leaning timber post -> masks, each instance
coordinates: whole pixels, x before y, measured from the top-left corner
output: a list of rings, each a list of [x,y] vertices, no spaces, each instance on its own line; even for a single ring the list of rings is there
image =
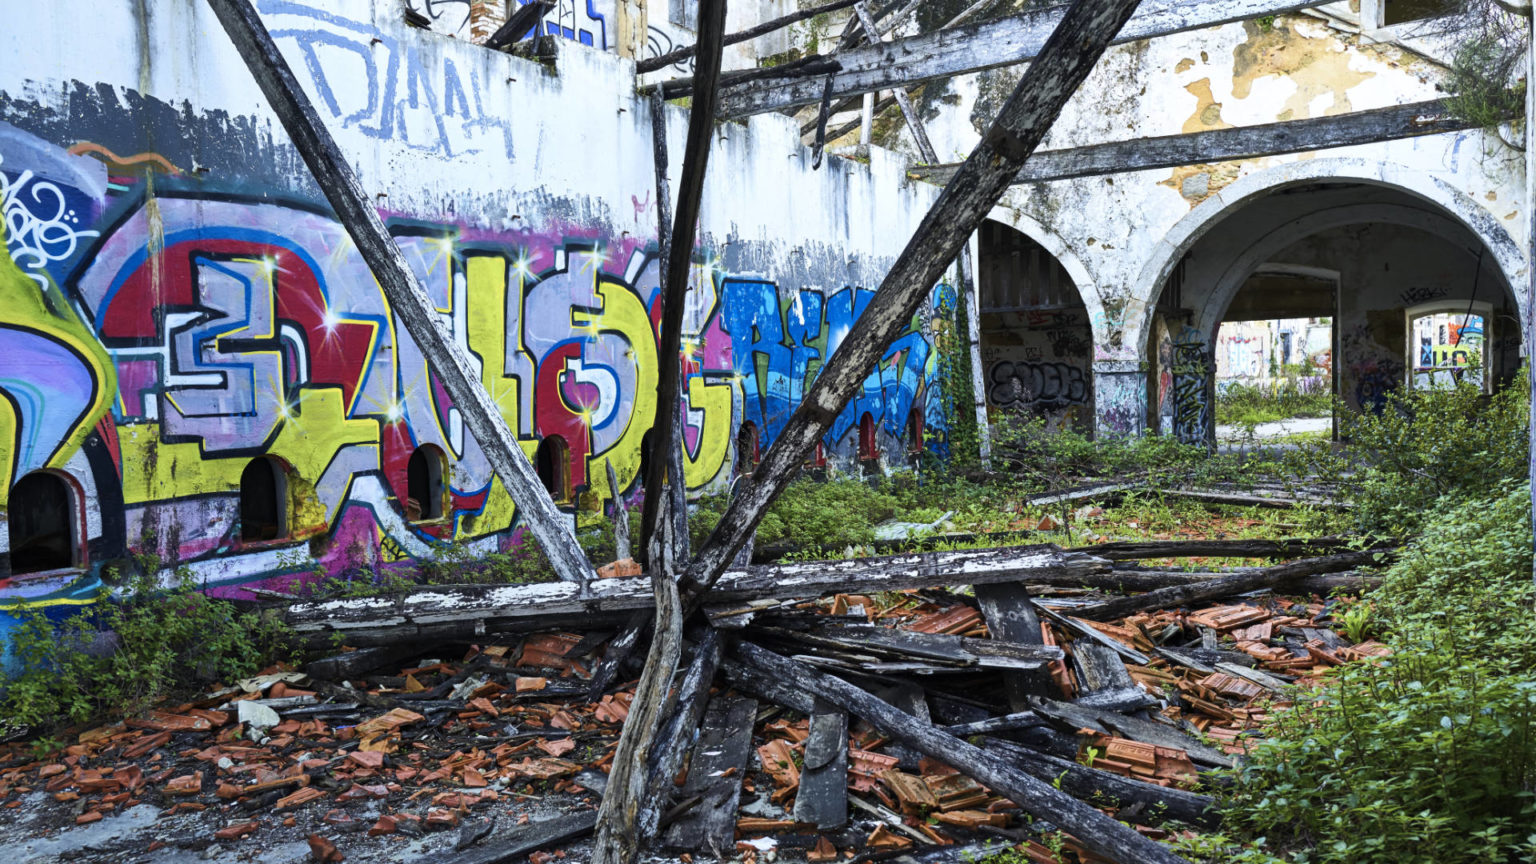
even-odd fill
[[[671,465],[682,462],[672,452],[681,445],[675,438],[681,424],[675,421],[680,409],[680,358],[686,293],[718,98],[726,0],[715,0],[700,5],[698,51],[688,130],[675,214],[662,275],[660,345],[661,368],[658,373],[656,412],[652,422],[653,452],[646,481],[648,493],[642,508],[642,545],[649,551],[649,538],[656,528],[663,479],[672,474]],[[653,117],[653,124],[659,124],[657,157],[665,160],[665,117]],[[685,481],[679,472],[667,481],[678,485]],[[658,185],[665,183],[663,168],[658,167]]]
[[[676,578],[680,562],[675,556],[674,531],[686,528],[686,514],[675,520],[663,512],[675,509],[682,482],[679,406],[680,399],[682,324],[693,247],[715,119],[726,16],[726,0],[709,0],[700,3],[697,74],[675,215],[667,244],[661,287],[662,303],[656,409],[652,419],[652,457],[649,461],[642,515],[642,538],[655,596],[653,633],[647,659],[614,754],[610,776],[601,807],[593,864],[633,864],[643,851],[642,811],[646,803],[651,746],[668,711],[669,688],[680,658],[683,616]],[[653,133],[656,143],[658,188],[666,188],[666,126],[664,106],[653,100]]]
[[[219,20],[372,273],[387,300],[426,357],[515,504],[519,516],[541,546],[553,569],[564,580],[584,583],[596,575],[571,532],[563,527],[568,521],[555,506],[521,450],[497,403],[482,385],[469,359],[438,317],[428,297],[361,186],[357,176],[326,129],[249,0],[207,0]]]
[[[979,144],[930,209],[873,298],[807,392],[741,493],[733,497],[720,521],[684,576],[691,604],[713,585],[816,443],[821,438],[954,259],[979,224],[1006,191],[1014,176],[1039,144],[1068,101],[1138,5],[1139,0],[1079,0],[1069,8]]]

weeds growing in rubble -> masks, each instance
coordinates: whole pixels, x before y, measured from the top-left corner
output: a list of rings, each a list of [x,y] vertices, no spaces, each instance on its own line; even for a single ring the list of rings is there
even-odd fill
[[[1495,497],[1458,502],[1440,498],[1420,540],[1388,571],[1384,585],[1372,597],[1380,627],[1395,653],[1386,659],[1343,666],[1316,694],[1298,693],[1296,708],[1278,713],[1246,767],[1235,772],[1224,818],[1226,836],[1186,841],[1184,851],[1202,861],[1285,861],[1318,864],[1433,864],[1536,861],[1536,593],[1530,575],[1531,533],[1528,489],[1512,480]]]
[[[39,732],[87,722],[112,714],[140,712],[185,687],[247,677],[279,657],[288,642],[286,628],[275,618],[238,611],[231,602],[201,594],[185,567],[175,573],[175,584],[167,589],[153,583],[150,574],[124,587],[119,597],[85,606],[60,621],[39,610],[11,610],[23,619],[8,641],[12,673],[0,705],[0,719],[10,732],[22,726]],[[158,562],[147,562],[141,573],[158,573]]]

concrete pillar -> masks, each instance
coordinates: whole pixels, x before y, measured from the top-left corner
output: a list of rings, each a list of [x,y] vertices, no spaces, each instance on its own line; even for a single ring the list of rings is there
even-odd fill
[[[616,0],[616,29],[614,50],[618,56],[636,60],[643,59],[648,42],[648,33],[647,12],[645,0]]]
[[[1146,431],[1147,396],[1147,384],[1144,364],[1136,360],[1098,360],[1093,363],[1093,382],[1096,435],[1101,438],[1113,436],[1139,436]]]

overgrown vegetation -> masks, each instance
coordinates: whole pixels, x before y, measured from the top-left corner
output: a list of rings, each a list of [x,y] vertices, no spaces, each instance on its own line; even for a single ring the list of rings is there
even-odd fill
[[[1458,27],[1453,35],[1457,42],[1449,71],[1447,105],[1452,114],[1477,126],[1493,129],[1521,116],[1524,108],[1525,69],[1529,38],[1529,22],[1495,0],[1462,0]],[[1506,142],[1517,149],[1524,147],[1506,138]]]
[[[1215,414],[1216,423],[1242,426],[1260,424],[1295,418],[1314,418],[1331,416],[1333,409],[1332,397],[1325,381],[1318,386],[1311,383],[1316,379],[1285,377],[1268,386],[1249,385],[1238,382],[1231,383],[1218,391]]]
[[[1522,386],[1509,387],[1490,398],[1477,385],[1464,382],[1451,390],[1394,390],[1381,411],[1341,415],[1340,429],[1360,467],[1347,477],[1360,531],[1403,537],[1417,535],[1442,499],[1454,502],[1490,498],[1505,480],[1526,474],[1528,451],[1528,395]],[[1524,381],[1523,370],[1514,380]]]
[[[172,696],[217,681],[231,683],[283,658],[291,646],[287,630],[276,618],[240,611],[231,602],[201,594],[185,568],[176,573],[174,586],[166,590],[152,583],[153,575],[135,579],[117,600],[104,599],[58,621],[39,610],[8,608],[22,620],[8,642],[12,670],[0,710],[6,725],[47,732],[121,713],[134,714]],[[155,562],[146,562],[139,572],[155,574]]]
[[[1536,591],[1532,588],[1529,492],[1520,481],[1503,483],[1492,498],[1440,498],[1421,540],[1388,571],[1385,584],[1369,600],[1379,629],[1396,651],[1390,659],[1344,666],[1315,697],[1301,692],[1296,707],[1279,713],[1226,797],[1225,834],[1186,841],[1184,850],[1210,862],[1301,862],[1321,864],[1438,864],[1536,861],[1536,676]]]

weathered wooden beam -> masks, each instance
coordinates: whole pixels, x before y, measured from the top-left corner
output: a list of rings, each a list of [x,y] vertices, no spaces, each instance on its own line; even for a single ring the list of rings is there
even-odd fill
[[[1291,538],[1279,540],[1249,539],[1218,540],[1214,539],[1181,540],[1114,541],[1071,550],[1089,554],[1112,561],[1121,561],[1160,558],[1201,557],[1293,557],[1333,552],[1351,549],[1354,541],[1345,537],[1319,537],[1315,538]]]
[[[621,612],[652,607],[654,600],[650,579],[643,577],[595,580],[584,587],[560,582],[517,585],[422,586],[399,594],[293,603],[287,608],[284,619],[299,635],[338,633],[352,646],[389,645],[405,640],[473,637],[518,622],[550,620],[555,616]],[[860,593],[1006,581],[1072,585],[1107,568],[1105,561],[1081,554],[1068,554],[1050,546],[921,553],[855,560],[806,562],[728,570],[710,597],[723,601],[774,598],[810,598],[837,591]]]
[[[834,97],[855,95],[1031,61],[1041,55],[1049,37],[1064,18],[1064,11],[1059,7],[1021,13],[1016,16],[937,31],[831,55],[842,67],[834,76]],[[1148,0],[1113,41],[1124,43],[1301,9],[1317,3],[1291,0]],[[821,82],[768,78],[731,88],[720,104],[723,117],[736,118],[815,102],[821,95]]]
[[[1123,617],[1137,612],[1165,608],[1233,596],[1251,591],[1283,585],[1303,577],[1350,570],[1378,563],[1389,553],[1377,549],[1302,560],[1276,566],[1181,586],[1173,586],[1073,610],[1075,616],[1091,620],[1105,621]]]
[[[754,700],[730,694],[722,694],[711,699],[699,737],[693,748],[688,775],[681,794],[685,797],[696,795],[703,797],[701,802],[668,827],[663,835],[663,847],[696,853],[714,849],[723,857],[733,846],[733,837],[741,788],[750,751],[757,704]]]
[[[662,272],[660,344],[658,354],[661,363],[657,385],[657,400],[651,429],[652,449],[642,513],[642,548],[648,549],[663,498],[663,482],[674,489],[683,485],[679,415],[682,327],[695,237],[714,126],[723,49],[726,0],[702,0],[699,5],[697,77],[690,114],[674,222],[668,241],[667,258]],[[665,183],[666,161],[665,114],[652,117],[656,149],[658,183]],[[665,111],[653,101],[653,109]]]
[[[921,304],[978,225],[1004,193],[1013,176],[1039,144],[1067,102],[1136,7],[1139,0],[1078,0],[1065,14],[1040,55],[1042,62],[1032,64],[963,168],[945,188],[883,280],[881,287],[822,369],[756,470],[732,501],[684,577],[694,603],[717,580],[731,558],[756,527],[772,501],[798,473],[806,455],[823,436]]]
[[[999,583],[989,585],[975,586],[975,596],[992,638],[1027,644],[1043,646],[1043,636],[1041,626],[1025,586],[1017,583]],[[1030,696],[1052,696],[1052,686],[1049,674],[1045,669],[1008,671],[1003,674],[1004,693],[1010,707],[1015,711],[1023,711],[1028,708]]]
[[[208,0],[216,15],[378,283],[388,303],[422,351],[515,504],[519,516],[539,544],[556,573],[565,581],[584,582],[595,575],[572,533],[564,527],[571,521],[560,513],[517,444],[516,438],[462,348],[455,342],[361,186],[355,173],[320,119],[249,0]]]
[[[1088,849],[1122,864],[1137,862],[1179,864],[1185,860],[1101,812],[977,747],[921,721],[853,685],[750,643],[741,643],[736,651],[743,663],[767,675],[791,682],[792,686],[864,718],[880,732],[950,766],[1004,796],[1035,817],[1047,820],[1076,837]]]
[[[842,827],[847,820],[848,712],[825,705],[822,710],[810,715],[798,790],[792,809],[794,820],[815,825],[822,832]]]
[[[1447,110],[1443,99],[1420,102],[1330,116],[1123,141],[1038,153],[1017,173],[1017,185],[1263,157],[1382,142],[1474,128],[1477,124],[1457,117]],[[945,182],[956,170],[955,166],[919,167],[913,172],[936,182]]]
[[[807,8],[761,23],[745,30],[724,36],[723,45],[730,45],[751,40],[815,16],[841,10],[854,4],[858,0],[834,0],[834,2]],[[653,72],[695,56],[698,45],[690,45],[681,47],[655,57],[639,61],[636,65],[637,74]]]

